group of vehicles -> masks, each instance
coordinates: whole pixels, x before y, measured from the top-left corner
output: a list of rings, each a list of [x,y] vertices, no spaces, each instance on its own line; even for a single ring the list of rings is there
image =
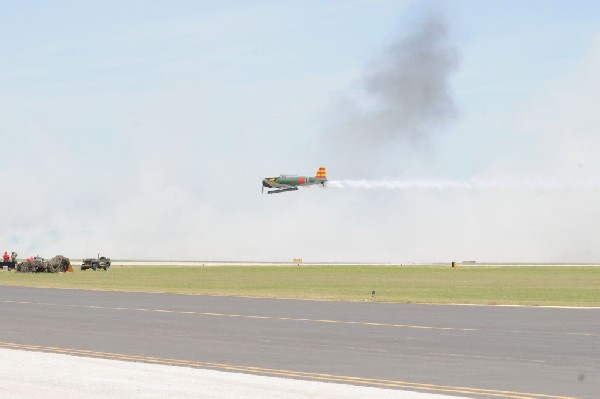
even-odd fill
[[[63,259],[70,265],[70,261],[62,256],[58,256],[49,261],[46,260],[38,255],[29,257],[23,262],[17,262],[17,253],[13,252],[10,256],[5,252],[2,262],[0,262],[0,270],[34,271],[48,271],[49,262],[55,260],[59,262],[65,262]],[[81,270],[84,271],[90,269],[94,271],[101,269],[108,271],[111,265],[111,259],[98,254],[98,258],[86,258],[82,260]],[[58,269],[55,267],[50,267],[50,269]],[[66,270],[66,267],[64,267],[60,268]]]

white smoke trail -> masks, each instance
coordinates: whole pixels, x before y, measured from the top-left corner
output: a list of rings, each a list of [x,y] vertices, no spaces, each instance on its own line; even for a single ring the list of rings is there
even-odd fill
[[[463,180],[441,179],[413,179],[393,180],[389,179],[377,180],[329,180],[326,187],[340,189],[365,190],[468,190],[553,190],[576,189],[591,189],[600,188],[600,180],[596,179],[581,180],[577,181],[539,180],[513,180],[509,179],[499,180],[487,180],[471,179]]]

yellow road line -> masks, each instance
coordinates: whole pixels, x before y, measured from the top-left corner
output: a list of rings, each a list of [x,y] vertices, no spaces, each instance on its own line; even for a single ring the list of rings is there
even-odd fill
[[[115,360],[132,361],[165,365],[209,369],[237,372],[302,379],[371,386],[384,388],[405,389],[417,391],[457,394],[466,394],[484,398],[540,399],[577,399],[572,397],[488,389],[416,383],[403,381],[389,380],[306,372],[247,366],[232,365],[220,363],[201,362],[179,359],[172,359],[123,354],[76,349],[34,345],[29,345],[0,341],[0,347],[10,349],[37,351],[77,356],[91,357]]]
[[[143,312],[166,313],[204,316],[223,317],[231,317],[251,319],[261,319],[304,322],[322,323],[345,324],[374,326],[404,328],[437,330],[460,331],[477,331],[477,329],[467,328],[445,327],[428,326],[404,324],[368,322],[337,320],[303,318],[283,317],[256,315],[229,314],[225,313],[208,312],[186,311],[143,308],[112,307],[108,307],[93,305],[76,305],[72,304],[66,305],[61,305],[50,303],[39,303],[27,301],[12,301],[6,300],[1,303],[25,304],[32,305],[55,306],[96,309]]]

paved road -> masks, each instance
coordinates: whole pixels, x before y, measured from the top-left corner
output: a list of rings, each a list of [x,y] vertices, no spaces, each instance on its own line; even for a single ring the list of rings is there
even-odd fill
[[[0,287],[0,347],[7,347],[58,351],[65,347],[67,353],[273,375],[397,388],[470,397],[487,397],[550,398],[554,397],[600,398],[600,309],[569,309],[328,302],[90,291]]]

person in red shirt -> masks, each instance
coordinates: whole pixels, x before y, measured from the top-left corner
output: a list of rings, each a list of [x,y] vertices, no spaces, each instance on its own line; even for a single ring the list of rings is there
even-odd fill
[[[10,260],[10,254],[9,256],[6,250],[3,256],[4,263],[5,262],[11,261]]]

